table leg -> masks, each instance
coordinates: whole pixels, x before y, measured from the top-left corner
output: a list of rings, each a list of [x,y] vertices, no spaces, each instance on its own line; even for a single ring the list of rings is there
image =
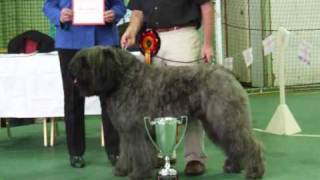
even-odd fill
[[[104,136],[104,132],[103,125],[101,122],[101,128],[100,126],[101,130],[101,146],[104,147],[105,145]]]

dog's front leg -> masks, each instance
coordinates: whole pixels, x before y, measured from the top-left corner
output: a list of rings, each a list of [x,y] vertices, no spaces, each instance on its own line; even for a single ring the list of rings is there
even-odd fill
[[[152,178],[153,170],[154,159],[155,155],[154,151],[145,135],[144,130],[145,129],[140,129],[142,130],[136,130],[131,132],[129,136],[128,136],[130,144],[129,151],[129,156],[131,160],[132,158],[132,171],[129,175],[129,179],[132,180],[149,180]]]
[[[118,160],[116,164],[113,172],[115,176],[127,176],[132,170],[132,165],[131,163],[132,159],[130,159],[129,154],[129,144],[128,139],[126,134],[122,133],[121,132],[120,139],[120,155]]]

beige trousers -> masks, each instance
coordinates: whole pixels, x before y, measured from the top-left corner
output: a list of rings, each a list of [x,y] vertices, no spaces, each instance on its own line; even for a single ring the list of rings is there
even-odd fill
[[[160,38],[161,42],[161,46],[157,56],[153,58],[153,62],[155,65],[166,66],[190,66],[198,62],[190,63],[183,63],[167,61],[162,59],[162,58],[170,60],[179,61],[190,62],[199,59],[200,55],[201,45],[198,32],[194,27],[187,27],[167,32],[163,32],[159,33]],[[184,146],[185,152],[184,156],[186,161],[187,162],[195,160],[203,162],[206,158],[204,151],[204,131],[200,122],[201,121],[189,121],[184,141],[185,142]]]

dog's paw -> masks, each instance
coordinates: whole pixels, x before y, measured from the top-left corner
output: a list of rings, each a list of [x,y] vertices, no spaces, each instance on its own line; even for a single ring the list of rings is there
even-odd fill
[[[263,176],[265,172],[265,167],[262,159],[261,156],[256,157],[258,158],[251,158],[251,161],[248,162],[246,166],[246,178],[250,180],[262,179]]]
[[[263,179],[261,178],[263,177],[265,170],[264,172],[264,167],[262,166],[255,166],[247,170],[246,175],[246,179],[251,180]]]
[[[249,180],[258,180],[262,179],[263,175],[264,174],[256,173],[249,173],[251,174],[246,174],[246,179]]]
[[[150,176],[139,176],[132,174],[131,174],[127,177],[130,177],[127,179],[132,180],[152,180],[152,177]]]
[[[125,169],[119,167],[115,167],[113,170],[114,177],[115,176],[123,177],[128,175],[128,171],[129,170]]]
[[[238,162],[234,162],[229,159],[228,158],[225,162],[224,167],[224,172],[227,173],[240,173],[243,168],[241,168],[241,166]]]

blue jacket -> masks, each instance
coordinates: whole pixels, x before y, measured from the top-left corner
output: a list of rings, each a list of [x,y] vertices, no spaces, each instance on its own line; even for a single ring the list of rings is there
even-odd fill
[[[55,43],[55,47],[63,49],[80,49],[90,47],[96,45],[119,45],[119,36],[118,29],[116,25],[119,20],[125,15],[126,9],[123,0],[105,0],[105,7],[111,9],[115,12],[116,17],[114,22],[105,25],[89,26],[74,26],[70,23],[61,24],[59,18],[60,20],[60,12],[62,8],[71,8],[72,0],[46,0],[44,4],[43,9],[44,14],[48,17],[50,21],[56,28]]]

